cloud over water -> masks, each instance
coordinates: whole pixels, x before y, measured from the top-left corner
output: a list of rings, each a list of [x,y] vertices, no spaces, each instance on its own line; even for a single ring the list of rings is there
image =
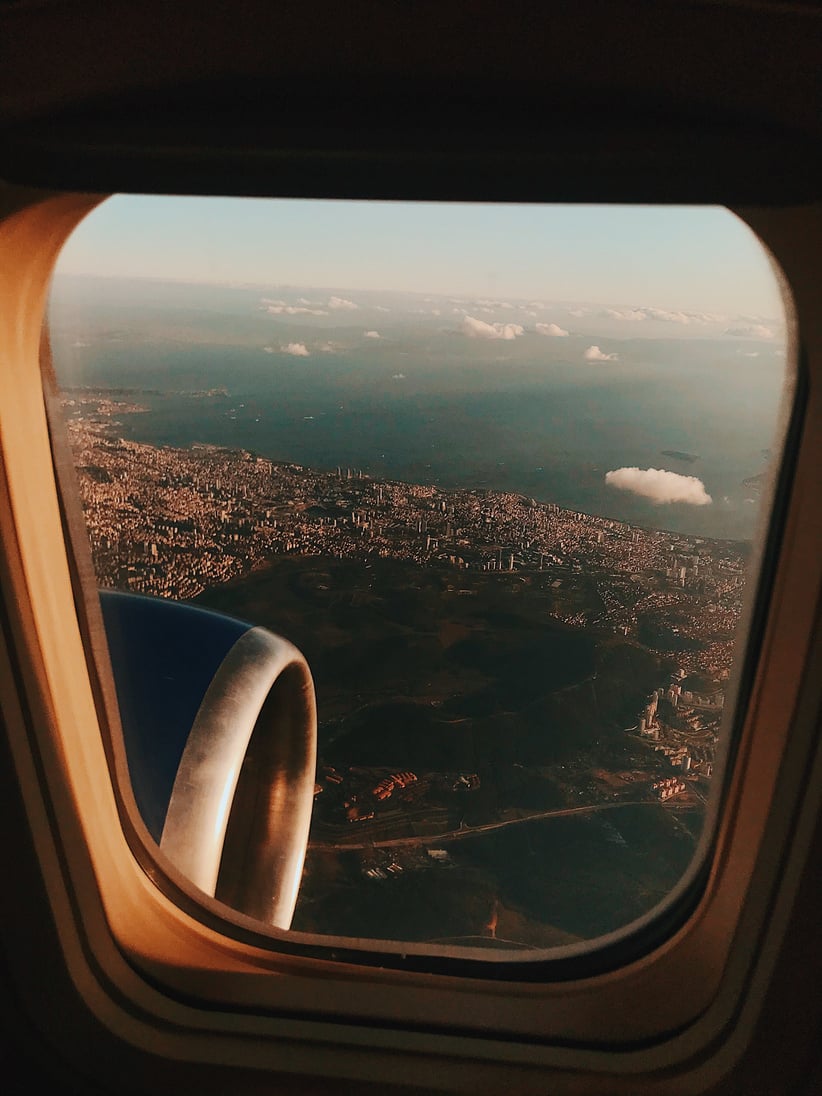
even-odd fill
[[[703,483],[699,478],[656,468],[641,469],[637,467],[624,467],[606,472],[605,483],[620,490],[625,490],[649,499],[658,504],[681,503],[698,506],[710,505],[713,499],[707,492]]]

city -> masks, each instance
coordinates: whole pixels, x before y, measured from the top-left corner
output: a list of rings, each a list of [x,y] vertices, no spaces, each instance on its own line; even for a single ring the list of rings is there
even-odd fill
[[[238,577],[278,554],[321,555],[362,560],[384,558],[490,574],[516,574],[550,601],[549,614],[569,624],[595,627],[633,637],[659,652],[676,651],[680,668],[726,679],[732,663],[746,567],[742,545],[629,526],[607,518],[565,510],[516,495],[483,490],[447,491],[434,486],[376,481],[352,468],[321,472],[291,464],[277,464],[248,452],[198,444],[187,450],[154,447],[117,438],[115,414],[140,413],[141,407],[89,392],[65,397],[64,404],[99,584],[177,599],[193,599],[205,589]]]
[[[353,467],[321,471],[203,443],[181,450],[125,440],[118,435],[119,416],[144,413],[137,394],[77,389],[64,393],[63,403],[99,585],[205,603],[255,620],[273,602],[281,613],[275,622],[306,651],[318,684],[320,747],[311,838],[295,928],[327,932],[329,897],[343,888],[356,905],[363,888],[393,886],[406,874],[437,887],[467,871],[460,851],[551,819],[599,818],[617,846],[622,839],[617,820],[641,809],[658,829],[660,809],[676,840],[691,849],[698,836],[718,746],[725,685],[732,666],[746,571],[745,545],[641,528],[508,493],[375,480]],[[417,672],[400,680],[393,669],[366,682],[324,671],[323,650],[310,658],[311,628],[319,645],[330,617],[309,615],[344,588],[353,625],[347,644],[354,655],[369,642],[389,648],[391,630],[367,624],[372,606],[403,591],[413,602],[420,632],[437,632],[440,655],[414,653]],[[544,631],[552,664],[581,637],[590,645],[564,679],[539,686],[522,676],[534,660],[528,644]],[[514,916],[492,885],[487,894],[494,904],[455,936],[489,935],[486,925]],[[520,937],[538,944],[547,940],[533,909]],[[268,581],[266,597],[243,605],[243,591]],[[666,871],[668,888],[686,864],[680,855]],[[309,610],[288,607],[295,588]],[[373,926],[376,935],[414,930]],[[480,652],[469,666],[462,652]],[[557,726],[548,746],[545,727]]]

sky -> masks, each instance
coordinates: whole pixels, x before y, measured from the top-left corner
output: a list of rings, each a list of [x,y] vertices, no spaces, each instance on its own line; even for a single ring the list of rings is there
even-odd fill
[[[91,213],[79,226],[62,252],[58,268],[61,273],[268,286],[331,287],[597,303],[636,308],[646,307],[716,313],[760,319],[780,318],[783,313],[777,282],[761,243],[735,215],[719,207],[670,207],[374,202],[138,196],[113,196]]]

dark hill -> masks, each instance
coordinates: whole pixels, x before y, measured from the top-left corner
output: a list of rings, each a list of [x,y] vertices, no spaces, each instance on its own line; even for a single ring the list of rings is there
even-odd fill
[[[464,716],[452,715],[461,698],[455,698],[445,711],[417,702],[379,703],[362,707],[341,722],[337,735],[324,754],[331,763],[405,767],[418,770],[479,769],[486,765],[546,765],[568,759],[600,738],[617,734],[640,705],[658,676],[657,662],[649,653],[629,644],[601,647],[586,668],[590,676],[566,688],[554,689],[550,676],[530,678],[527,688],[517,695],[516,684],[502,672],[483,690],[466,699]],[[510,702],[503,709],[499,702],[501,695]]]
[[[276,558],[268,568],[204,594],[199,601],[284,634],[302,649],[312,667],[317,691],[321,749],[325,761],[338,765],[358,764],[426,770],[474,770],[490,765],[555,763],[624,728],[658,680],[658,661],[643,647],[566,626],[548,616],[537,597],[511,595],[504,581],[461,573],[456,584],[455,571],[380,559],[366,566],[352,559]]]

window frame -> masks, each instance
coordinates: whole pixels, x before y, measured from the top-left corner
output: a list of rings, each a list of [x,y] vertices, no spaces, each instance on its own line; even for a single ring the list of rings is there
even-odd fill
[[[636,1091],[637,1080],[665,1067],[697,1082],[724,1070],[743,1050],[761,1003],[763,980],[784,928],[822,794],[822,767],[814,735],[820,685],[809,664],[819,658],[822,518],[814,492],[822,450],[822,318],[814,313],[822,239],[822,206],[737,210],[780,261],[793,293],[798,331],[793,338],[808,375],[807,399],[790,488],[783,485],[784,522],[758,660],[717,832],[715,854],[702,896],[687,921],[652,951],[619,968],[589,977],[539,984],[388,970],[283,953],[220,932],[172,902],[130,852],[113,792],[74,599],[39,373],[39,349],[49,276],[64,238],[101,197],[37,193],[7,188],[0,244],[13,259],[0,274],[0,440],[3,457],[0,516],[6,645],[0,656],[8,737],[34,843],[72,984],[100,1024],[130,1046],[180,1059],[198,1068],[235,1062],[239,1047],[246,1067],[312,1073],[319,1069],[355,1079],[384,1076],[399,1063],[407,1083],[423,1083],[435,1059],[439,1083],[465,1091],[513,1069],[543,1088],[549,1075],[557,1092],[572,1091],[580,1072],[608,1079],[613,1091]],[[329,1052],[324,1065],[317,1064],[320,1044]]]
[[[751,568],[754,579],[746,589],[737,639],[738,651],[733,675],[726,690],[726,710],[732,714],[718,752],[714,787],[691,863],[662,901],[637,919],[605,935],[568,947],[526,953],[510,958],[502,951],[377,939],[365,939],[279,930],[260,923],[202,893],[175,867],[149,835],[133,795],[102,614],[96,593],[97,579],[89,545],[72,454],[64,426],[60,389],[53,369],[49,332],[46,324],[41,343],[41,370],[66,546],[79,621],[121,823],[133,855],[177,906],[220,933],[230,926],[234,939],[290,955],[419,973],[503,981],[544,983],[580,979],[615,969],[645,955],[675,932],[696,908],[709,873],[715,838],[715,818],[723,810],[725,777],[738,739],[737,726],[744,714],[756,665],[772,570],[782,532],[784,491],[792,475],[792,457],[805,409],[806,374],[791,345],[786,355],[785,381],[774,444],[783,445],[773,478],[764,491],[760,520],[765,532],[753,546]],[[789,292],[784,293],[786,323],[794,343],[792,304]],[[781,277],[774,263],[774,276]]]

